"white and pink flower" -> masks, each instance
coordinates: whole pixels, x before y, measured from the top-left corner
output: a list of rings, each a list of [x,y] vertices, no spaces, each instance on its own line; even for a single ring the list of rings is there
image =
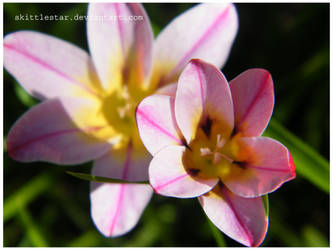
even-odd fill
[[[260,136],[266,128],[272,114],[274,103],[273,81],[268,71],[261,69],[251,69],[244,72],[228,83],[225,77],[216,67],[201,60],[197,59],[191,61],[180,75],[176,92],[174,96],[153,95],[146,98],[138,105],[136,116],[140,138],[147,149],[153,156],[149,169],[149,180],[155,192],[162,195],[183,198],[198,197],[205,212],[212,222],[221,230],[236,241],[248,246],[257,246],[261,244],[267,232],[268,217],[262,196],[274,191],[285,182],[295,178],[295,166],[287,148],[273,139]]]
[[[233,4],[201,4],[185,12],[170,23],[154,41],[149,19],[141,5],[134,3],[97,3],[89,5],[88,12],[87,33],[90,55],[76,46],[57,38],[34,31],[20,31],[7,34],[4,39],[4,65],[8,72],[12,74],[28,93],[42,101],[22,116],[10,130],[7,140],[8,153],[14,159],[21,162],[43,161],[58,164],[78,164],[93,160],[92,175],[132,181],[148,180],[148,164],[151,158],[140,141],[135,122],[135,110],[138,103],[145,97],[153,93],[174,94],[178,77],[187,62],[192,58],[201,58],[221,67],[225,62],[237,32],[238,26],[237,12]],[[137,223],[152,194],[151,186],[142,184],[109,184],[91,182],[91,213],[94,223],[104,236],[119,236],[131,230]],[[137,21],[92,18],[95,16],[101,17],[134,16],[142,16]]]

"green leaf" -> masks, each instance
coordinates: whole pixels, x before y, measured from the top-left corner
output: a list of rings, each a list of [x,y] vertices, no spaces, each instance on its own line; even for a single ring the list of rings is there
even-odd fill
[[[47,241],[44,236],[42,232],[36,224],[30,214],[27,210],[26,208],[22,207],[21,203],[19,206],[18,204],[19,209],[19,213],[18,214],[22,223],[25,227],[25,231],[31,242],[33,246],[38,247],[47,247],[48,245]]]
[[[86,232],[68,244],[68,247],[95,247],[100,245],[100,236],[96,230],[95,229],[89,230],[91,231]]]
[[[330,173],[329,172],[329,162],[317,152],[312,148],[296,136],[290,132],[281,125],[276,121],[272,119],[269,124],[269,126],[265,131],[264,135],[276,139],[286,146],[290,151],[294,161],[296,168],[296,172],[318,187],[322,190],[328,193],[330,189],[329,180]]]
[[[54,179],[52,175],[48,171],[38,176],[23,186],[16,192],[5,199],[3,207],[3,221],[5,222],[14,216],[19,212],[19,205],[26,206],[33,200],[41,194],[49,189],[53,183]]]
[[[84,173],[80,173],[76,172],[67,171],[65,172],[73,176],[84,180],[97,182],[108,183],[114,183],[137,184],[149,184],[149,182],[147,181],[128,181],[119,179],[115,179],[104,177],[96,176]]]
[[[307,247],[329,247],[329,243],[325,236],[317,229],[314,227],[310,225],[308,225],[304,227],[302,231],[302,235]]]
[[[16,95],[18,98],[25,106],[30,107],[31,107],[38,103],[37,102],[36,99],[35,99],[26,92],[19,84],[15,84],[14,90],[15,90]]]

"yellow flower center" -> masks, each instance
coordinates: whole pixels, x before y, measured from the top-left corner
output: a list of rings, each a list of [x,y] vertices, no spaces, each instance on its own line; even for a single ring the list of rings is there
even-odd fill
[[[238,141],[239,135],[231,137],[221,134],[221,127],[218,123],[213,124],[209,121],[210,124],[198,127],[195,137],[188,146],[183,156],[183,162],[186,169],[193,177],[206,178],[227,178],[238,173],[241,169],[239,162],[236,161],[236,157],[239,151]]]
[[[121,149],[126,147],[130,141],[136,150],[144,149],[143,145],[140,140],[136,127],[135,116],[135,110],[138,103],[147,95],[151,94],[152,90],[143,89],[144,84],[125,83],[120,81],[115,81],[108,90],[105,90],[100,86],[94,88],[98,96],[94,96],[78,93],[79,96],[84,97],[91,101],[91,105],[87,105],[81,112],[75,115],[74,120],[77,126],[83,129],[88,128],[95,128],[85,130],[87,134],[102,141],[107,141],[113,144],[113,149]],[[123,77],[121,78],[124,80],[127,78]]]

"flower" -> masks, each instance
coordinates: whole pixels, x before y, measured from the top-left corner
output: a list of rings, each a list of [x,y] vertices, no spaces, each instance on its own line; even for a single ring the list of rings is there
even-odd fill
[[[186,63],[193,57],[198,57],[209,61],[219,67],[223,65],[227,57],[238,29],[238,20],[235,7],[231,4],[201,4],[185,12],[166,27],[154,42],[151,26],[142,5],[134,3],[98,3],[88,5],[87,33],[90,57],[85,51],[63,40],[34,31],[20,31],[9,34],[4,38],[4,66],[16,79],[28,93],[42,101],[22,116],[12,127],[7,137],[7,147],[9,155],[14,159],[21,162],[43,161],[59,164],[78,164],[93,160],[92,175],[134,181],[148,180],[148,165],[151,157],[142,144],[138,135],[135,120],[135,108],[140,100],[151,93],[172,94],[175,90],[175,82]],[[91,182],[91,216],[98,230],[105,236],[119,236],[131,230],[137,223],[152,194],[151,186],[142,184],[113,184]]]
[[[230,237],[247,246],[259,246],[267,233],[268,219],[264,201],[261,196],[274,191],[285,182],[295,178],[295,167],[291,156],[287,148],[273,139],[260,136],[266,127],[271,117],[274,103],[273,82],[270,74],[264,69],[251,69],[244,72],[231,81],[229,85],[223,74],[216,67],[201,60],[195,59],[188,64],[180,76],[175,96],[152,95],[144,99],[137,108],[136,117],[140,136],[147,150],[154,156],[149,166],[149,180],[155,192],[162,195],[183,198],[198,197],[201,205],[209,218],[216,226]]]

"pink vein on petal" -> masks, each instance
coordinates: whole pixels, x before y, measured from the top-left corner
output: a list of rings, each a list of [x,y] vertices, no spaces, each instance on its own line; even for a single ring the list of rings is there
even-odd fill
[[[82,132],[96,131],[106,127],[107,126],[99,126],[97,127],[90,127],[79,129],[81,128],[76,128],[63,130],[50,133],[42,135],[31,140],[25,142],[21,144],[14,147],[9,147],[8,149],[8,153],[12,154],[16,151],[20,150],[30,145],[39,141],[40,141],[54,137],[66,134]]]
[[[119,35],[119,37],[121,45],[123,57],[125,58],[125,54],[124,39],[124,33],[122,25],[119,18],[120,16],[119,4],[118,3],[114,3],[115,10],[117,23]]]
[[[157,191],[167,186],[188,176],[187,172],[186,174],[181,175],[175,178],[170,180],[163,184],[159,185],[156,187],[154,187],[154,191],[157,192],[159,192]]]
[[[226,18],[229,12],[230,6],[228,6],[223,12],[222,14],[217,17],[217,18],[213,23],[199,39],[193,46],[182,58],[178,63],[170,72],[166,78],[167,78],[172,75],[183,65],[185,61],[189,59],[191,54],[203,43],[204,43],[206,38],[211,35],[219,24],[220,22]]]
[[[110,236],[113,233],[116,223],[120,210],[120,209],[124,194],[125,184],[119,184],[120,188],[118,197],[116,205],[116,209],[110,224]],[[131,160],[132,146],[131,142],[130,142],[127,148],[126,155],[126,157],[123,169],[122,178],[125,181],[128,176],[128,171],[130,164]]]
[[[203,81],[202,76],[200,70],[198,69],[198,65],[196,65],[197,67],[196,66],[196,71],[198,75],[199,79],[200,89],[201,100],[202,108],[202,112],[204,112],[204,96]]]
[[[279,169],[269,168],[257,166],[250,165],[246,165],[247,168],[256,169],[260,170],[267,171],[277,172],[286,173],[290,172],[290,169]]]
[[[253,242],[250,234],[248,229],[244,224],[240,218],[230,198],[226,190],[222,188],[222,191],[225,197],[227,202],[230,206],[231,210],[233,211],[236,218],[240,225],[243,229],[246,235],[251,246],[253,246]]]
[[[61,77],[64,78],[69,81],[83,89],[93,95],[98,97],[99,95],[94,91],[90,89],[83,84],[79,82],[60,71],[55,68],[44,61],[30,54],[25,51],[19,49],[13,46],[8,44],[4,44],[4,47],[17,53],[20,54],[38,64],[42,67],[47,69],[48,70],[52,71]]]
[[[266,84],[267,85],[270,74],[268,73],[266,73],[266,76],[261,85],[260,89],[255,97],[252,101],[247,110],[245,114],[239,122],[237,126],[238,129],[241,125],[246,119],[250,113],[254,106],[256,104],[262,93],[265,89]]]
[[[141,116],[154,127],[162,133],[174,140],[180,145],[183,145],[182,141],[177,138],[170,133],[166,130],[161,127],[152,120],[147,117],[141,110],[137,109],[137,113]]]

